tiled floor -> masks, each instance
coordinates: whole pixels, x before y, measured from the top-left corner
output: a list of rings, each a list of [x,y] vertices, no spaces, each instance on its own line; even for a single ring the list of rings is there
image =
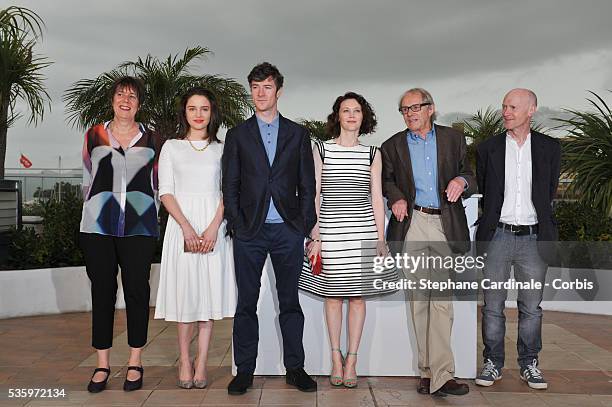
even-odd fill
[[[149,343],[144,353],[145,385],[143,390],[131,393],[122,392],[122,387],[128,351],[125,335],[125,313],[118,310],[115,327],[116,336],[111,361],[112,376],[107,390],[92,396],[84,390],[96,360],[90,344],[90,314],[81,313],[0,320],[0,405],[54,406],[63,405],[107,406],[209,406],[213,405],[340,406],[427,406],[450,405],[477,406],[612,406],[612,317],[552,312],[545,312],[543,334],[544,349],[541,354],[541,366],[549,383],[548,391],[532,391],[519,379],[516,363],[516,311],[507,310],[508,324],[506,343],[507,365],[503,380],[488,388],[477,387],[469,380],[470,394],[462,397],[435,398],[416,394],[416,377],[360,377],[358,389],[332,389],[325,377],[318,377],[319,389],[317,393],[302,393],[286,385],[281,377],[257,377],[253,387],[245,396],[227,396],[226,386],[231,378],[231,320],[217,321],[215,328],[209,363],[210,387],[204,390],[181,390],[176,387],[176,330],[174,324],[153,320],[150,324]],[[8,389],[29,389],[33,388],[63,388],[68,396],[63,399],[7,399]]]

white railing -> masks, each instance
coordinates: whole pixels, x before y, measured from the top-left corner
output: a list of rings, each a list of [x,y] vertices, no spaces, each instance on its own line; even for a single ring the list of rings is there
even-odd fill
[[[5,179],[10,180],[18,180],[22,182],[22,190],[23,202],[28,202],[37,199],[43,200],[54,199],[60,200],[65,192],[62,189],[66,187],[62,184],[68,184],[76,186],[80,186],[82,182],[82,168],[73,169],[43,168],[31,168],[27,169],[21,168],[5,168]]]

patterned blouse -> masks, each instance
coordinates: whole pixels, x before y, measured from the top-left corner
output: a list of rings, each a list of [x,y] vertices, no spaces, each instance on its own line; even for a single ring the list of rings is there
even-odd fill
[[[94,126],[86,132],[83,150],[83,191],[84,201],[80,231],[86,233],[95,233],[120,237],[138,235],[159,237],[157,211],[159,206],[157,186],[157,164],[161,144],[158,137],[150,130],[139,123],[140,131],[125,151],[111,133],[109,126],[109,122]]]

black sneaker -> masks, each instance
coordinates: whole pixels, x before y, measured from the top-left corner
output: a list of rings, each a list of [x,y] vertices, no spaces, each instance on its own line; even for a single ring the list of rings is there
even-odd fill
[[[501,380],[502,378],[501,367],[496,366],[494,362],[489,359],[486,359],[485,363],[480,375],[476,377],[475,382],[478,385],[487,387],[493,385],[495,381]]]
[[[287,370],[286,377],[286,383],[294,386],[299,390],[305,392],[315,392],[317,389],[317,383],[305,372],[303,368]]]
[[[253,382],[253,375],[246,373],[238,373],[232,380],[229,384],[227,390],[228,388],[228,394],[233,395],[240,395],[245,394],[248,388],[252,386]]]
[[[532,363],[520,368],[520,376],[522,380],[526,381],[529,387],[535,389],[547,389],[548,385],[543,376],[541,371],[537,367],[538,363],[538,359],[533,359]]]

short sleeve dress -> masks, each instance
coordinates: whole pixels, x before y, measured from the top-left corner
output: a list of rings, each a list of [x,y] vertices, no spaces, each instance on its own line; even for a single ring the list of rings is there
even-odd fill
[[[184,252],[184,241],[182,231],[177,222],[170,216],[165,231],[160,270],[160,279],[156,302],[155,318],[164,319],[168,321],[187,322],[213,320],[234,316],[237,296],[231,240],[225,236],[225,220],[220,226],[214,251],[206,254]],[[223,143],[212,143],[202,151],[198,151],[186,140],[167,140],[163,146],[159,161],[159,195],[173,194],[185,216],[198,234],[203,233],[213,219],[222,198],[221,191],[221,158],[223,151]],[[200,150],[207,145],[208,141],[194,141],[193,145]]]

